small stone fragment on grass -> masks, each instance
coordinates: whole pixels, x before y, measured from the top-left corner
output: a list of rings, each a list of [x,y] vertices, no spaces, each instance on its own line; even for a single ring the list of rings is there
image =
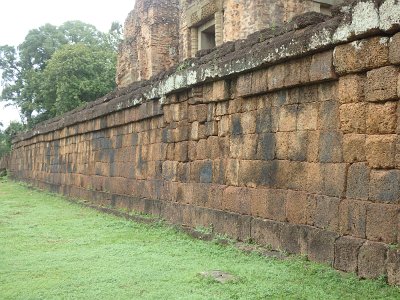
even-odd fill
[[[218,282],[223,283],[223,284],[229,282],[236,281],[237,279],[237,277],[231,274],[218,270],[212,270],[210,271],[205,271],[200,273],[200,275],[207,278],[211,278]]]

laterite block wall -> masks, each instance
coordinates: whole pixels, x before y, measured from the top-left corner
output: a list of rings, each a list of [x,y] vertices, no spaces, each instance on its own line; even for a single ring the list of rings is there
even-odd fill
[[[400,284],[399,216],[400,184],[400,47],[400,5],[393,1],[355,1],[330,20],[316,25],[311,13],[279,29],[271,29],[252,35],[245,41],[225,44],[188,65],[181,66],[169,73],[115,92],[87,106],[44,124],[15,140],[10,169],[13,177],[65,195],[87,199],[99,204],[154,214],[175,223],[193,226],[212,226],[214,231],[242,240],[252,239],[258,243],[295,253],[307,254],[309,258],[367,278],[387,275],[390,283]]]

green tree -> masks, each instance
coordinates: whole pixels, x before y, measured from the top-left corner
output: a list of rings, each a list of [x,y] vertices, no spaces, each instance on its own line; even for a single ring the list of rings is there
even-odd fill
[[[114,52],[95,46],[90,46],[79,43],[72,45],[66,45],[57,50],[49,61],[45,70],[41,74],[41,85],[39,95],[41,111],[46,112],[52,116],[60,115],[85,103],[95,100],[115,88],[115,82],[114,78],[116,69],[116,56]]]
[[[82,79],[84,74],[91,76],[94,69],[109,70],[109,57],[116,56],[116,51],[121,35],[119,23],[113,23],[111,29],[108,33],[102,33],[93,26],[79,21],[69,21],[58,27],[48,24],[29,31],[23,43],[16,48],[8,45],[0,46],[0,68],[2,72],[2,84],[3,88],[0,100],[6,101],[18,107],[26,121],[30,125],[54,116],[58,110],[51,107],[52,99],[44,97],[51,94],[42,90],[47,85],[43,83],[50,74],[55,74],[54,65],[60,65],[54,62],[51,71],[45,72],[53,56],[59,50],[63,53],[69,53],[73,55],[77,52],[83,53],[83,46],[93,49],[102,49],[94,51],[97,56],[92,55],[90,59],[83,60],[87,64],[80,66],[81,74],[75,73],[78,78],[65,76],[61,78],[66,81],[63,85],[58,81],[59,95],[67,93],[66,88],[78,88],[76,82],[77,78]],[[73,97],[64,98],[66,102],[73,99],[72,103],[66,103],[62,109],[71,108],[94,99],[86,94],[95,94],[99,96],[111,90],[105,90],[104,85],[111,89],[115,86],[107,84],[110,79],[114,80],[114,73],[105,72],[110,77],[106,79],[102,76],[106,83],[97,91],[87,91],[83,94],[72,90]],[[86,80],[85,85],[97,89],[99,85],[94,83],[88,84]],[[76,45],[76,52],[66,47],[66,45]],[[104,68],[100,68],[101,60],[106,57]],[[69,66],[77,66],[79,65],[69,61]],[[82,70],[86,66],[90,71]],[[113,58],[114,67],[117,61]],[[57,99],[53,98],[53,105]],[[87,65],[91,62],[94,66]],[[78,90],[83,90],[81,85]],[[82,98],[77,99],[81,94]],[[66,82],[71,79],[71,83]]]
[[[12,143],[12,139],[14,138],[16,134],[25,130],[25,126],[21,123],[17,122],[11,122],[9,126],[4,130],[0,130],[0,157],[1,157],[10,152]],[[3,125],[0,122],[1,126]]]

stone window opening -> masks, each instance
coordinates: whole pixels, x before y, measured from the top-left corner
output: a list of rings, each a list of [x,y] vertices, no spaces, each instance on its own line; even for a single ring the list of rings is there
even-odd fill
[[[216,47],[216,38],[215,23],[215,19],[212,19],[212,20],[206,23],[198,28],[198,49],[196,50],[203,50],[210,49]]]
[[[318,7],[317,11],[318,11],[323,14],[327,15],[331,15],[332,13],[332,6],[336,4],[338,4],[339,1],[335,0],[314,0]]]
[[[213,17],[200,25],[195,26],[190,28],[191,44],[191,56],[194,57],[199,50],[203,50],[210,49],[220,46],[223,42],[223,11],[218,11],[220,12],[215,13]]]

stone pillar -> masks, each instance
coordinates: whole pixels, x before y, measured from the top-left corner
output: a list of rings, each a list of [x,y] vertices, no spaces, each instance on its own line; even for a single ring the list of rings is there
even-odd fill
[[[224,41],[223,36],[223,12],[221,11],[219,11],[214,14],[215,19],[215,39],[216,45],[217,47],[223,44]]]
[[[193,27],[191,28],[190,29],[191,48],[191,57],[195,57],[196,54],[198,50],[198,29],[194,27]]]

